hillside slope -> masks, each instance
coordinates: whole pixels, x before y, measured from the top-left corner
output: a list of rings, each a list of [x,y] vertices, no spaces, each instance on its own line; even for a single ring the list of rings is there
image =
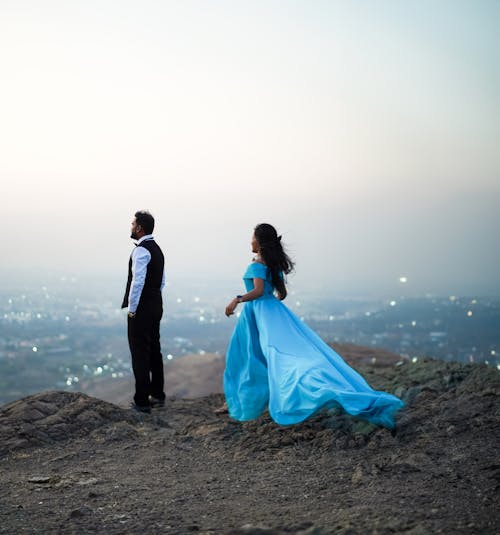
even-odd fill
[[[401,395],[409,404],[399,417],[397,435],[344,415],[336,410],[323,411],[300,425],[280,428],[266,416],[243,425],[212,413],[222,400],[220,393],[196,399],[169,399],[166,407],[146,417],[81,393],[44,392],[0,407],[0,533],[193,533],[272,534],[459,533],[498,533],[500,529],[499,507],[500,471],[498,448],[500,441],[500,380],[498,371],[484,366],[434,361],[372,363],[369,351],[357,367],[375,388],[383,388]]]

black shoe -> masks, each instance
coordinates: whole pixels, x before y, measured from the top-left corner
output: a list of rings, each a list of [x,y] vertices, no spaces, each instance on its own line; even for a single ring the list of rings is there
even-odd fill
[[[157,408],[164,407],[165,405],[165,399],[159,399],[152,396],[150,396],[150,404],[152,408]]]
[[[149,414],[151,413],[151,406],[149,405],[139,405],[135,403],[132,403],[130,408],[135,411],[137,412]]]

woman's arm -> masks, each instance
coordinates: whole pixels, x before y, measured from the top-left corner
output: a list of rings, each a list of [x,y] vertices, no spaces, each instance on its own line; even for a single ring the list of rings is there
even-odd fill
[[[244,302],[251,301],[256,299],[263,295],[264,291],[264,279],[258,278],[254,278],[253,281],[254,285],[254,289],[238,298],[235,298],[226,306],[225,313],[228,317],[233,314],[239,302]]]

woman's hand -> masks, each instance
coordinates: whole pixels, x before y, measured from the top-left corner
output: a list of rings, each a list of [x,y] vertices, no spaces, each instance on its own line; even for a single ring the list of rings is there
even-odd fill
[[[225,311],[225,315],[228,317],[233,314],[238,304],[238,301],[235,297],[226,307]]]
[[[242,296],[238,296],[231,301],[226,307],[225,312],[226,316],[228,317],[233,314],[239,302],[246,302],[255,300],[262,296],[264,292],[264,280],[260,278],[254,278],[253,281],[254,285],[254,289],[248,292]]]

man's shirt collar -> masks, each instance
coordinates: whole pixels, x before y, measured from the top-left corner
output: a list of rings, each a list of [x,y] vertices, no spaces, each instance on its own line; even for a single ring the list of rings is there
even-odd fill
[[[144,241],[154,239],[152,234],[148,234],[150,235],[145,235],[142,237],[137,241],[137,245],[141,244]]]

